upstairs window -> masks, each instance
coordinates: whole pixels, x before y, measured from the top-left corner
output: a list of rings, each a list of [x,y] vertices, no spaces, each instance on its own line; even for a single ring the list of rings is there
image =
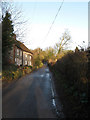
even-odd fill
[[[20,66],[22,64],[22,60],[20,58]]]
[[[20,56],[22,56],[22,51],[20,49]]]
[[[15,62],[17,62],[17,58],[15,58]]]
[[[26,59],[27,58],[27,54],[25,54]]]
[[[30,59],[31,61],[31,57],[30,55]]]
[[[19,55],[19,49],[17,49],[17,55]]]

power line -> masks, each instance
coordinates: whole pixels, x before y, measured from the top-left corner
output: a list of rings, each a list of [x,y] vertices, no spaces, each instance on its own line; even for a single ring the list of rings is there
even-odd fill
[[[63,0],[58,10],[52,23],[46,35],[46,39],[47,38],[53,26],[58,15],[61,9],[64,2],[64,0]]]
[[[42,41],[42,43],[44,43],[48,36],[53,26],[58,15],[61,9],[64,2],[64,0],[63,0],[57,12],[51,25],[46,35]]]

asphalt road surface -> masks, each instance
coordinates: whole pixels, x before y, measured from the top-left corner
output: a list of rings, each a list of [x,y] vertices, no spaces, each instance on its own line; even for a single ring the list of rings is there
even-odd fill
[[[21,78],[17,81],[11,84],[4,88],[3,87],[2,108],[2,114],[3,118],[56,118],[56,115],[52,108],[52,99],[51,86],[51,82],[50,73],[48,67],[44,67],[36,71],[32,72],[32,73]]]

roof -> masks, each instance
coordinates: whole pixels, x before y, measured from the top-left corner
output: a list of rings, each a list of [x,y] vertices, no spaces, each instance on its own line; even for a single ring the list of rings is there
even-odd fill
[[[16,40],[15,43],[16,46],[26,52],[28,52],[32,54],[34,54],[21,42]]]

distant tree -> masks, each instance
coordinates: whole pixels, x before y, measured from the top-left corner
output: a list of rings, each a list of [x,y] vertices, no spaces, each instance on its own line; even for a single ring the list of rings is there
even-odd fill
[[[43,66],[43,62],[42,64],[44,57],[43,53],[45,53],[41,50],[43,49],[38,48],[32,51],[34,54],[33,58],[33,62],[35,69],[37,67],[38,68]]]
[[[8,59],[10,52],[11,48],[12,50],[12,46],[14,43],[14,30],[13,26],[14,28],[13,23],[11,19],[11,14],[7,12],[6,11],[5,17],[2,18],[2,62],[3,64],[7,64],[8,63]]]
[[[54,60],[55,58],[55,52],[54,48],[50,47],[46,49],[45,52],[45,60],[48,61],[50,60],[48,59],[50,59]]]

